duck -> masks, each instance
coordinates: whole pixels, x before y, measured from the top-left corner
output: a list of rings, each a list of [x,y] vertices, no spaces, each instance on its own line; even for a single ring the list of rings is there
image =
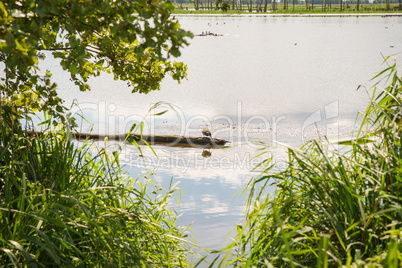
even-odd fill
[[[208,135],[211,139],[211,132],[208,128],[204,128],[202,131],[202,133],[203,135],[208,137]]]

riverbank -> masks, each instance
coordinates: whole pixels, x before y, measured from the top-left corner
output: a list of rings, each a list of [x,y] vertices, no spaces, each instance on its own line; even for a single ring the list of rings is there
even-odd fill
[[[398,17],[402,16],[402,12],[400,13],[296,13],[241,13],[235,14],[237,13],[207,13],[209,11],[205,11],[206,13],[173,13],[172,16],[183,17],[189,16],[200,17]]]
[[[286,1],[282,4],[276,3],[274,6],[272,3],[264,6],[262,2],[253,4],[245,3],[236,5],[225,11],[218,8],[214,5],[204,5],[201,0],[199,0],[193,4],[186,3],[182,4],[175,3],[175,8],[173,12],[175,15],[192,14],[190,15],[213,16],[304,16],[372,16],[402,16],[402,6],[395,3],[389,5],[379,4],[358,4],[346,3],[343,5],[338,4],[318,3],[310,3],[306,6],[305,4],[293,4]]]

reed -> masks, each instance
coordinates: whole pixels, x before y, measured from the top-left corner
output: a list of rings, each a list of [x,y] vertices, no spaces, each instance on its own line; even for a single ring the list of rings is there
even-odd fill
[[[92,154],[93,148],[88,140],[79,145],[68,139],[66,133],[48,131],[33,137],[27,134],[13,119],[10,113],[3,109],[1,130],[0,159],[0,267],[130,267],[189,267],[189,248],[185,240],[184,229],[176,228],[176,213],[167,207],[169,198],[177,188],[173,186],[165,192],[160,186],[153,183],[148,173],[140,174],[135,178],[126,177],[120,168],[118,158],[107,155],[103,149]]]
[[[379,82],[375,85],[371,103],[364,114],[361,127],[355,138],[333,144],[325,137],[309,141],[300,149],[288,148],[288,163],[286,168],[278,173],[273,171],[274,165],[269,158],[258,167],[263,169],[260,175],[252,179],[246,188],[250,190],[246,223],[238,226],[235,241],[220,253],[227,252],[215,266],[256,267],[401,267],[402,233],[402,128],[402,81],[393,63],[373,79],[385,78],[388,86],[384,89],[379,88]],[[266,193],[269,187],[275,187],[275,194],[271,196]]]

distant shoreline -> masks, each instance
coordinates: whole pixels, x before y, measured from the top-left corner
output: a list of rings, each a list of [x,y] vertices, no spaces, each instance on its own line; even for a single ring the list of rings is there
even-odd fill
[[[230,13],[226,14],[206,13],[172,13],[171,16],[184,17],[189,17],[187,16],[196,17],[398,17],[402,16],[402,13],[328,13],[330,14],[322,13],[306,13],[290,14],[258,13],[244,13],[234,14]]]

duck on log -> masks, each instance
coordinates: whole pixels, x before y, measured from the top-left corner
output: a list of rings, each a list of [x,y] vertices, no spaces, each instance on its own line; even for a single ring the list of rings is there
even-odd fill
[[[107,135],[87,133],[76,133],[72,135],[77,139],[102,139],[107,138],[110,140],[126,140],[126,138],[129,140],[132,139],[139,141],[143,140],[150,143],[162,143],[168,145],[172,144],[172,145],[176,144],[197,145],[218,145],[222,146],[229,142],[225,139],[213,138],[207,136],[201,137],[195,137],[187,136],[189,137],[174,135],[150,135],[130,134],[127,138],[127,134],[121,134]]]
[[[104,134],[82,133],[75,132],[77,133],[72,133],[73,138],[78,139],[89,139],[102,140],[106,138],[110,140],[116,140],[121,141],[133,139],[138,142],[143,141],[153,144],[163,144],[171,146],[180,145],[185,145],[185,147],[210,146],[208,147],[221,147],[230,142],[224,139],[214,138],[209,137],[211,136],[198,137],[171,135],[157,135],[123,134],[112,134],[108,135]],[[27,132],[32,136],[41,134],[41,131],[36,131],[28,130]]]

